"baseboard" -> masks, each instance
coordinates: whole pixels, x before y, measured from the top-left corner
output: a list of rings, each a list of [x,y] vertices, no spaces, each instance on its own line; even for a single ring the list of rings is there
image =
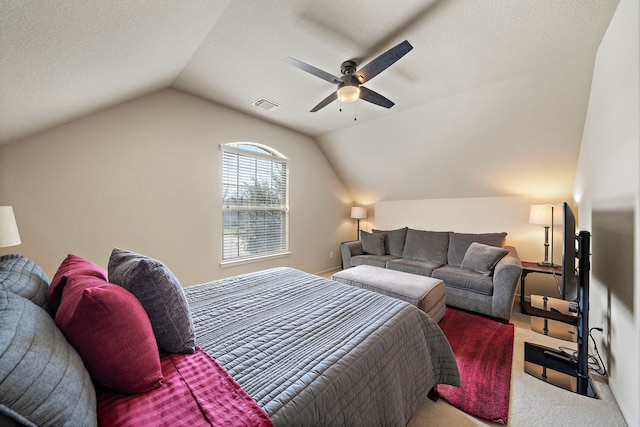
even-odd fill
[[[340,266],[336,266],[332,268],[330,268],[313,274],[319,275],[317,276],[329,277],[334,273],[341,270]]]

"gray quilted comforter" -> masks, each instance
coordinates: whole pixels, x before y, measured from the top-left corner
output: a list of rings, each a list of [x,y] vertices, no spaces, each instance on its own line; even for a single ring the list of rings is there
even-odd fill
[[[347,426],[404,426],[435,384],[441,383],[459,385],[458,369],[450,346],[437,324],[423,312],[405,302],[289,268],[278,268],[220,280],[187,288],[186,292],[196,329],[197,344],[219,361],[268,414],[276,426],[292,425],[299,426],[326,425]]]

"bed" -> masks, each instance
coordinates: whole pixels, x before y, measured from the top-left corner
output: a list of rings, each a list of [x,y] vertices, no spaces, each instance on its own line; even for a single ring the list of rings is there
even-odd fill
[[[224,366],[228,371],[269,415],[275,425],[405,425],[436,383],[458,385],[458,371],[450,346],[436,323],[424,313],[408,303],[288,268],[277,268],[187,288],[186,293],[196,328],[196,335],[200,346]]]
[[[98,415],[114,413],[112,404],[131,414],[138,412],[147,420],[156,419],[155,425],[169,413],[166,406],[159,404],[154,395],[171,401],[173,390],[167,385],[173,381],[165,370],[170,368],[180,385],[181,392],[193,400],[207,401],[198,409],[206,415],[208,410],[229,413],[227,408],[215,408],[219,400],[211,391],[219,392],[223,388],[211,384],[230,384],[232,393],[245,396],[242,403],[230,403],[240,413],[245,405],[255,405],[275,425],[405,425],[418,407],[426,400],[436,384],[459,385],[458,369],[451,348],[439,327],[431,318],[411,304],[290,268],[275,268],[185,288],[184,295],[195,333],[195,350],[193,354],[160,354],[166,385],[152,392],[133,394],[116,393],[96,384],[98,419],[109,425]],[[18,417],[6,402],[0,402],[0,414]],[[188,405],[177,404],[171,415],[180,418],[179,410],[194,412],[187,409]],[[255,425],[259,422],[242,420],[233,424]],[[198,377],[197,382],[189,383],[188,372]],[[217,423],[194,421],[191,425]],[[154,413],[149,404],[164,413]],[[137,425],[124,423],[120,417],[119,425]]]

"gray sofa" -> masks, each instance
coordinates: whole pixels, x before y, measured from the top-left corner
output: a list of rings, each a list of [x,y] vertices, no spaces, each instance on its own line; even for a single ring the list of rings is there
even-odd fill
[[[369,265],[437,278],[445,282],[447,305],[479,313],[503,320],[509,320],[522,267],[516,248],[505,245],[506,233],[484,233],[478,234],[417,230],[405,227],[397,230],[375,230],[371,233],[362,231],[360,240],[342,243],[341,250],[343,269],[362,265]]]

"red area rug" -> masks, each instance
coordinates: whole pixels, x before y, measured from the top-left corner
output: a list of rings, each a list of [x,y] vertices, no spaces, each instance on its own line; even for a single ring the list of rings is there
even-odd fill
[[[457,408],[476,417],[504,424],[508,423],[509,400],[514,336],[514,325],[501,323],[488,318],[457,310],[447,307],[445,315],[439,324],[452,347],[461,376],[461,388],[445,385],[438,385],[437,390],[440,396]]]

